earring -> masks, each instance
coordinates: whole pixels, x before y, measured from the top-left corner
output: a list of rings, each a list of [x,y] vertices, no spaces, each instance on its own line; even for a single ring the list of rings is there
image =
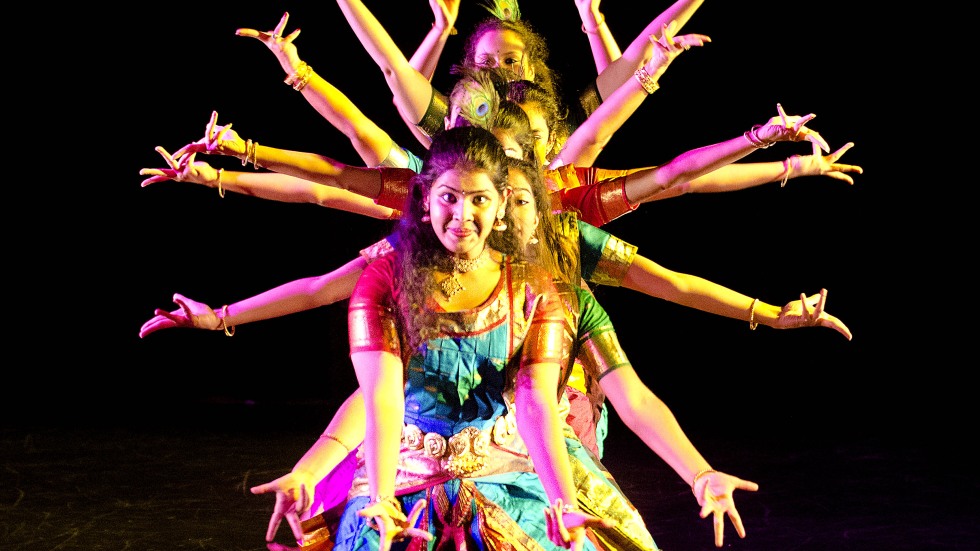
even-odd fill
[[[427,206],[424,206],[423,209],[424,214],[421,218],[421,222],[427,223],[431,221],[430,215],[429,214],[429,210]]]
[[[496,222],[493,226],[493,230],[501,232],[507,230],[508,226],[503,220],[503,217],[498,217]]]
[[[535,245],[539,243],[539,242],[538,238],[534,235],[532,235],[528,242],[531,245]]]

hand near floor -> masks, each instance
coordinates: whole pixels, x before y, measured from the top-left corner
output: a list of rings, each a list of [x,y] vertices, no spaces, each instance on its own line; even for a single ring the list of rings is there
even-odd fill
[[[250,489],[251,493],[257,495],[274,492],[277,500],[267,529],[266,538],[267,543],[273,541],[283,519],[287,521],[297,542],[304,542],[304,533],[299,515],[303,513],[311,504],[311,496],[307,488],[315,488],[317,481],[309,473],[300,470],[291,472],[268,483],[255,486]]]
[[[357,514],[362,517],[371,519],[370,524],[380,532],[380,551],[390,551],[391,543],[401,541],[407,538],[420,538],[428,542],[433,538],[431,533],[414,527],[426,506],[426,499],[421,499],[415,503],[408,517],[402,512],[400,502],[393,497],[370,502]]]
[[[558,497],[552,505],[544,510],[546,518],[549,538],[552,542],[565,548],[570,548],[577,551],[584,548],[584,544],[587,539],[586,529],[591,526],[613,527],[614,523],[608,519],[604,519],[584,513],[575,506],[566,509],[562,499]]]
[[[759,487],[757,483],[752,482],[718,471],[711,470],[705,472],[696,478],[692,490],[701,508],[700,517],[705,518],[713,514],[715,541],[715,547],[723,547],[724,533],[724,520],[727,513],[740,538],[745,538],[746,534],[742,521],[734,503],[734,490],[757,491]]]

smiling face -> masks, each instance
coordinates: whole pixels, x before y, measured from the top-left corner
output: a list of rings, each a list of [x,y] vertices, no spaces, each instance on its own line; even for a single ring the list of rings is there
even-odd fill
[[[430,189],[427,201],[431,224],[439,240],[448,251],[461,258],[476,258],[482,253],[497,217],[503,215],[506,204],[487,173],[479,170],[470,171],[454,168],[441,174],[433,183]]]

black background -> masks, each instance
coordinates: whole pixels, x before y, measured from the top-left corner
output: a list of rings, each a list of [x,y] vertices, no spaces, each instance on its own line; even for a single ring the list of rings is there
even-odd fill
[[[54,509],[23,502],[12,529],[33,528],[41,539],[53,532],[39,517],[98,538],[87,521],[110,510],[135,518],[125,499],[98,497],[125,489],[173,498],[176,514],[148,510],[138,537],[126,522],[105,531],[107,549],[123,538],[161,538],[145,548],[191,546],[222,517],[221,529],[259,546],[271,502],[243,493],[240,471],[269,481],[291,466],[356,384],[347,354],[346,303],[239,327],[233,339],[216,332],[169,330],[139,339],[139,327],[178,292],[218,308],[290,280],[330,272],[389,231],[388,224],[310,205],[281,204],[171,181],[140,189],[140,168],[163,166],[155,145],[174,150],[201,136],[213,109],[243,136],[271,146],[318,152],[350,164],[361,164],[349,142],[283,81],[284,73],[262,43],[233,34],[238,27],[271,30],[288,9],[301,56],[403,145],[421,151],[395,111],[385,81],[333,2],[197,3],[192,5],[32,6],[42,13],[13,22],[8,47],[7,188],[7,316],[2,419],[10,445],[8,473],[22,472],[56,491],[34,495]],[[693,195],[647,205],[605,227],[667,268],[698,275],[776,305],[829,288],[828,310],[853,330],[852,342],[828,329],[777,331],[703,313],[613,287],[596,290],[641,378],[664,399],[713,465],[763,483],[766,493],[740,498],[750,534],[744,548],[871,548],[859,542],[878,541],[887,549],[950,549],[976,538],[967,513],[978,488],[972,455],[976,403],[972,271],[974,252],[972,121],[969,78],[973,63],[954,42],[971,36],[950,31],[966,14],[923,6],[907,11],[836,0],[815,3],[706,1],[683,30],[710,35],[712,43],[683,54],[594,164],[610,169],[657,165],[688,149],[728,139],[776,114],[777,101],[791,114],[817,113],[811,125],[836,148],[851,140],[857,144],[840,161],[864,167],[853,186],[827,178],[804,178],[729,194]],[[671,477],[613,415],[610,467],[644,512],[662,546],[690,539],[708,547],[709,523],[693,524],[689,491],[678,480],[676,500],[665,500],[642,484]],[[572,2],[525,2],[523,14],[550,41],[552,62],[570,93],[594,78],[594,63]],[[48,420],[82,429],[107,423],[174,430],[175,438],[89,436],[87,429],[66,433],[51,474],[40,468],[27,427]],[[413,52],[432,23],[426,2],[367,2],[407,55]],[[605,1],[601,8],[622,48],[667,4]],[[246,424],[280,404],[282,416],[267,433],[201,441],[187,427]],[[215,501],[215,511],[195,505],[212,478],[220,491],[244,494],[233,506]],[[746,161],[778,160],[810,151],[802,142],[755,152]],[[70,507],[82,468],[90,470],[92,511]],[[458,58],[462,37],[451,37],[434,84],[448,90],[447,62]],[[485,13],[466,0],[456,26],[464,33]],[[234,403],[224,417],[198,418],[198,404]],[[213,166],[241,170],[235,158],[212,158]],[[104,469],[124,481],[105,485]]]
[[[710,35],[712,42],[675,60],[655,93],[614,137],[595,165],[614,169],[661,164],[687,149],[727,139],[776,114],[777,101],[791,114],[817,113],[811,125],[836,148],[851,140],[857,145],[840,160],[864,167],[853,186],[827,178],[805,178],[734,193],[689,196],[647,205],[605,227],[666,267],[698,275],[776,305],[829,288],[828,310],[851,327],[852,342],[828,329],[777,331],[703,313],[613,287],[596,289],[640,375],[685,422],[723,422],[735,432],[885,435],[908,441],[941,440],[971,408],[964,364],[974,362],[955,332],[960,326],[955,263],[970,256],[946,252],[970,242],[947,230],[971,221],[952,214],[957,203],[949,170],[942,169],[956,144],[934,124],[957,107],[951,98],[935,101],[944,88],[915,57],[914,20],[897,25],[889,14],[843,2],[708,2],[682,30]],[[24,351],[8,368],[13,418],[48,414],[83,419],[89,414],[167,415],[170,404],[213,399],[257,402],[338,401],[355,387],[346,342],[346,303],[240,327],[234,339],[215,332],[169,330],[140,339],[137,331],[157,307],[171,309],[174,291],[219,307],[288,281],[333,270],[389,231],[388,223],[309,205],[277,203],[172,181],[141,188],[139,168],[163,166],[155,145],[173,150],[201,136],[212,110],[244,136],[272,146],[319,152],[349,164],[362,163],[347,140],[286,84],[279,64],[259,41],[234,35],[239,26],[270,30],[288,9],[301,57],[404,145],[421,150],[396,113],[383,78],[333,3],[268,3],[257,9],[206,2],[178,11],[78,13],[79,21],[99,20],[64,48],[68,64],[57,60],[38,89],[19,88],[46,103],[32,128],[44,138],[24,147],[35,160],[28,199],[10,210],[12,250],[25,258],[12,272],[26,277],[28,285],[14,287],[12,345]],[[573,3],[525,2],[522,13],[550,42],[553,63],[570,93],[595,77],[594,64]],[[426,3],[396,8],[373,1],[369,6],[409,56],[432,23]],[[666,2],[647,6],[611,2],[601,8],[623,48]],[[746,161],[776,160],[809,152],[809,144],[783,144],[752,154]],[[462,35],[450,39],[434,84],[448,90],[447,62],[458,58]],[[464,34],[485,12],[466,1],[456,27]],[[42,232],[17,212],[41,207]],[[215,157],[213,166],[241,170],[236,159]],[[947,162],[961,168],[968,158]]]

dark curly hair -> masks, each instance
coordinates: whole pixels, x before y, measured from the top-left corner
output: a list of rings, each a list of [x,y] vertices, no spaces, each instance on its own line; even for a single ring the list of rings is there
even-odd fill
[[[445,130],[434,135],[432,143],[425,156],[421,172],[413,177],[405,210],[396,229],[398,248],[401,254],[397,283],[400,289],[398,301],[399,314],[414,349],[439,331],[434,322],[434,313],[428,306],[429,297],[436,291],[434,271],[451,272],[453,266],[451,256],[439,240],[430,223],[421,219],[425,214],[423,205],[432,185],[439,176],[450,170],[465,172],[486,172],[498,192],[503,196],[508,183],[508,159],[501,144],[491,132],[481,127],[465,126]],[[490,247],[506,255],[523,258],[522,248],[513,230],[509,209],[503,221],[509,226],[506,231],[492,231],[488,241]]]

